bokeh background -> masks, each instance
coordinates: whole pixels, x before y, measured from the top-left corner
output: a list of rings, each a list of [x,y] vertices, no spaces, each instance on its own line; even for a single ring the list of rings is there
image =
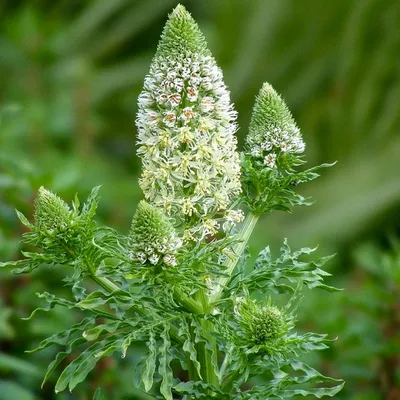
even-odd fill
[[[400,223],[400,3],[396,0],[211,0],[182,1],[198,22],[214,55],[222,68],[240,117],[239,141],[243,143],[255,95],[266,79],[283,95],[297,120],[306,141],[308,165],[337,161],[336,167],[324,171],[321,178],[298,190],[316,201],[313,207],[294,210],[293,214],[272,214],[261,220],[250,246],[255,253],[269,242],[276,255],[285,236],[293,247],[319,245],[318,253],[338,253],[327,269],[335,276],[328,281],[345,289],[333,295],[318,291],[306,293],[298,323],[299,329],[327,332],[334,341],[331,349],[314,356],[310,362],[328,374],[346,379],[347,385],[336,399],[400,399],[400,242],[398,238]],[[167,15],[178,2],[171,0],[3,0],[0,4],[0,261],[19,258],[19,238],[23,230],[15,215],[14,207],[31,216],[35,191],[43,184],[69,201],[77,191],[84,197],[94,185],[102,185],[99,219],[126,233],[136,205],[141,196],[137,181],[141,165],[135,154],[135,127],[136,101]],[[9,271],[0,271],[0,400],[88,400],[99,381],[110,391],[112,399],[137,399],[131,390],[133,372],[127,359],[116,369],[116,361],[110,360],[101,363],[89,380],[72,394],[53,394],[52,381],[40,391],[40,380],[56,349],[33,355],[23,353],[48,335],[70,324],[75,317],[60,310],[28,322],[22,321],[39,303],[33,294],[47,290],[63,294],[62,270],[40,271],[32,276],[12,276]]]

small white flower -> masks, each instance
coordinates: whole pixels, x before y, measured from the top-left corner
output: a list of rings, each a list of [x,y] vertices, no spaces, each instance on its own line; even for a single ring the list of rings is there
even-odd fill
[[[191,143],[194,137],[194,133],[190,127],[186,126],[179,128],[179,132],[178,137],[179,142],[184,143]]]
[[[180,78],[176,78],[173,83],[173,85],[178,92],[181,92],[183,90],[184,84],[184,80]]]
[[[173,93],[168,96],[167,97],[168,100],[172,107],[175,107],[179,105],[181,101],[181,95],[178,93]]]
[[[180,238],[176,237],[171,240],[169,248],[171,251],[175,251],[179,249],[182,245],[182,240]]]
[[[188,122],[195,116],[195,112],[194,112],[192,107],[186,107],[182,110],[181,119],[185,121],[183,122]]]
[[[147,261],[147,257],[145,253],[142,252],[138,252],[136,255],[137,260],[142,264],[143,264]]]
[[[276,164],[276,154],[274,153],[269,153],[264,159],[264,163],[267,167],[272,168],[274,168]]]
[[[281,151],[284,152],[288,151],[288,147],[289,148],[286,142],[281,142],[280,147]]]
[[[159,260],[159,256],[157,254],[153,253],[149,258],[149,262],[153,265],[157,264]]]
[[[262,156],[262,151],[260,147],[258,146],[254,146],[251,150],[251,154],[252,156],[257,158]]]
[[[225,213],[225,218],[228,222],[237,223],[242,222],[244,219],[244,214],[242,210],[227,210],[226,215]]]
[[[211,79],[209,77],[205,77],[202,79],[201,86],[202,88],[208,91],[212,90],[213,89],[213,85]]]
[[[194,201],[190,198],[184,198],[182,204],[182,213],[185,215],[192,216],[195,209],[195,205]]]
[[[168,254],[167,254],[163,257],[163,261],[166,265],[175,266],[177,265],[177,261],[175,256]]]
[[[167,102],[168,98],[168,97],[165,93],[161,93],[157,98],[157,102],[160,104],[165,104]]]
[[[214,105],[214,101],[212,97],[208,96],[206,96],[201,100],[200,107],[202,112],[205,113],[209,112],[213,109]]]
[[[261,146],[262,150],[266,151],[270,151],[271,150],[273,146],[271,142],[266,141],[261,144]]]
[[[144,252],[149,255],[153,253],[153,248],[151,246],[147,246],[144,248]]]
[[[215,220],[213,219],[209,219],[205,221],[204,221],[203,225],[204,229],[204,235],[213,235],[217,233],[219,228],[220,228],[220,224]]]
[[[187,90],[187,96],[189,100],[189,101],[194,102],[198,99],[198,92],[196,88],[192,87],[188,87]]]
[[[168,247],[164,244],[157,244],[157,248],[158,252],[163,253],[165,253],[168,249]]]
[[[164,113],[163,123],[164,122],[166,126],[171,127],[175,126],[176,119],[176,115],[175,113],[171,111],[168,111]]]

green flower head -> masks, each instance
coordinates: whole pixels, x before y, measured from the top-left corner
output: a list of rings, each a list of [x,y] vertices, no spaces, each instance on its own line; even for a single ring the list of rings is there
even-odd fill
[[[129,236],[130,245],[132,250],[131,254],[131,258],[135,261],[145,264],[156,265],[160,264],[172,266],[177,265],[176,254],[182,243],[180,239],[176,236],[175,231],[171,222],[167,216],[159,209],[149,204],[143,200],[139,204],[135,215],[133,219]]]
[[[210,233],[210,227],[220,226],[212,218],[216,213],[224,215],[233,198],[240,192],[240,166],[235,133],[237,129],[236,120],[237,115],[230,100],[230,94],[223,80],[222,72],[207,47],[206,42],[196,23],[183,6],[179,5],[170,15],[165,27],[155,56],[144,82],[144,88],[138,99],[139,109],[136,122],[138,133],[138,155],[142,158],[143,168],[140,185],[148,201],[185,221],[185,228],[190,229],[192,234],[203,236]]]
[[[56,195],[42,187],[39,190],[38,195],[35,201],[34,221],[34,225],[37,230],[47,234],[56,236],[57,235],[68,230],[74,223],[74,216],[72,211],[64,201]]]
[[[264,165],[268,168],[275,168],[277,164],[277,157],[282,154],[299,154],[304,152],[305,144],[301,136],[300,131],[295,122],[287,106],[282,98],[273,88],[270,84],[264,83],[256,99],[247,138],[247,153],[252,157],[256,159],[262,160]]]
[[[272,349],[275,347],[275,342],[283,338],[287,332],[288,328],[285,312],[281,310],[276,306],[272,305],[270,301],[265,305],[256,304],[254,301],[248,300],[240,300],[235,308],[235,313],[238,319],[247,343],[251,346],[260,346]]]

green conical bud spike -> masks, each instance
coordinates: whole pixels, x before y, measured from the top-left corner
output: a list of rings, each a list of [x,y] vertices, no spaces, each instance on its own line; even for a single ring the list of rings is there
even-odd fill
[[[129,238],[132,248],[132,259],[143,264],[148,263],[154,265],[162,263],[169,265],[176,265],[175,253],[181,245],[181,242],[175,235],[174,229],[169,219],[165,216],[161,210],[149,204],[145,201],[141,201],[138,206],[137,210],[132,222]]]
[[[276,159],[279,154],[286,153],[300,154],[304,151],[305,145],[301,136],[300,131],[295,122],[290,111],[282,98],[273,88],[270,84],[264,83],[256,99],[247,138],[247,151],[253,158],[263,159],[265,165],[269,168],[274,168]]]
[[[194,53],[211,56],[211,54],[207,47],[206,41],[197,24],[190,14],[183,5],[178,5],[170,15],[168,20],[164,28],[157,50],[156,57],[161,56],[166,56],[174,54],[189,53]]]
[[[38,196],[35,201],[34,224],[37,229],[47,232],[51,234],[66,230],[69,225],[72,218],[73,214],[68,205],[60,198],[56,195],[42,187],[38,191]]]
[[[290,111],[282,98],[269,83],[264,83],[256,98],[249,130],[251,134],[272,125],[279,127],[284,127],[290,124],[295,124],[295,122]]]

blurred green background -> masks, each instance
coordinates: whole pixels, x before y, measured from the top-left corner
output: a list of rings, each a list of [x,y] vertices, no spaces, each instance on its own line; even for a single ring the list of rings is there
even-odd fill
[[[250,244],[255,253],[269,242],[276,251],[285,236],[293,247],[318,245],[321,253],[339,253],[327,268],[335,276],[329,281],[344,288],[343,292],[332,295],[317,291],[308,293],[303,303],[298,329],[312,329],[338,338],[329,350],[314,356],[312,363],[326,373],[347,380],[346,386],[336,399],[400,399],[400,247],[398,239],[400,222],[400,2],[396,0],[196,0],[183,2],[198,22],[224,74],[240,117],[239,139],[243,144],[255,94],[266,79],[283,95],[298,122],[307,144],[307,165],[338,160],[336,167],[323,171],[323,178],[298,189],[302,194],[313,197],[316,202],[312,208],[296,209],[292,215],[279,213],[264,217]],[[2,0],[0,9],[0,261],[19,257],[19,238],[23,230],[15,215],[14,207],[31,216],[35,191],[43,184],[69,201],[77,191],[84,197],[94,185],[102,184],[99,219],[126,232],[136,205],[141,196],[137,181],[141,166],[135,154],[135,127],[136,101],[167,15],[178,2],[170,0]],[[116,360],[101,363],[89,380],[72,394],[54,394],[50,382],[40,391],[40,381],[55,349],[36,355],[23,354],[44,337],[70,324],[74,317],[60,312],[25,322],[20,320],[39,304],[34,295],[38,291],[63,292],[62,271],[40,271],[33,276],[11,276],[9,271],[0,271],[0,400],[88,400],[99,382],[109,391],[111,399],[136,399],[131,391],[133,373],[128,356],[115,373]]]

